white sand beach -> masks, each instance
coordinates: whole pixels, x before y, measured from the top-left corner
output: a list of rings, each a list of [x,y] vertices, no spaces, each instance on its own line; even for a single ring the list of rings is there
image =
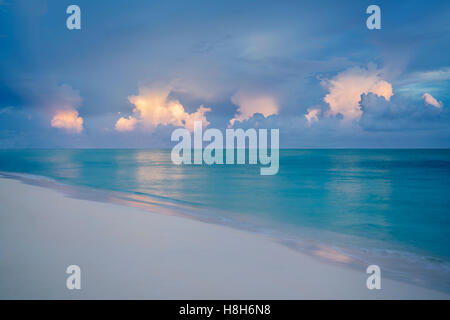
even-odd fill
[[[449,295],[437,291],[382,278],[382,290],[367,290],[366,285],[367,274],[364,269],[360,271],[324,262],[291,249],[261,235],[180,217],[148,212],[140,209],[113,204],[71,198],[56,190],[24,184],[16,180],[0,178],[0,299],[7,299],[437,299],[448,299]],[[81,290],[67,290],[66,285],[66,268],[70,265],[79,265],[81,269]]]

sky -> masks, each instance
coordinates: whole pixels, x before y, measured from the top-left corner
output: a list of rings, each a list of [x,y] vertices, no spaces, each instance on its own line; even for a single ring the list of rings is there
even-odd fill
[[[227,128],[275,128],[280,130],[280,147],[285,148],[450,148],[450,1],[322,1],[228,1],[72,0],[0,0],[0,148],[171,148],[170,135],[175,128],[182,127],[192,131],[194,121],[201,120],[205,127],[223,130]],[[74,3],[81,8],[81,30],[68,30],[66,8]],[[373,3],[381,8],[381,30],[368,30],[366,9]]]

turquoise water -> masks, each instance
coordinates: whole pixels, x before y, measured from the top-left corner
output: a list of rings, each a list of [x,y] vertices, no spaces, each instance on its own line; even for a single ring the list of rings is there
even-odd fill
[[[170,159],[170,150],[126,150],[104,149],[97,150],[0,150],[0,171],[24,173],[48,177],[65,184],[122,192],[126,194],[154,197],[186,206],[195,215],[197,211],[246,228],[267,233],[286,239],[313,239],[342,248],[346,248],[353,254],[371,252],[364,259],[375,259],[377,253],[384,258],[383,263],[396,259],[395,266],[406,272],[406,259],[414,257],[415,261],[425,262],[417,278],[440,275],[433,270],[441,268],[440,281],[448,283],[448,263],[450,259],[450,150],[280,150],[280,170],[276,176],[260,176],[259,165],[191,165],[175,166]],[[388,252],[393,255],[387,259]],[[401,259],[405,259],[403,268]],[[399,258],[399,253],[405,254]]]

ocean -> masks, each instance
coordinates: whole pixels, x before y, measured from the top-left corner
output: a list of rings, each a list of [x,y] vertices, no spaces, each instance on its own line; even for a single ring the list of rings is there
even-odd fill
[[[313,254],[321,251],[324,246],[345,259],[334,259],[335,255],[315,255],[319,258],[350,265],[354,268],[363,268],[370,264],[379,265],[386,276],[450,292],[450,149],[411,150],[407,149],[343,149],[323,150],[281,149],[278,175],[260,176],[260,165],[172,165],[169,150],[96,149],[68,150],[0,150],[0,170],[5,176],[38,181],[44,177],[58,185],[87,190],[100,190],[131,205],[144,206],[147,202],[154,211],[158,206],[188,217],[261,233],[295,249]]]

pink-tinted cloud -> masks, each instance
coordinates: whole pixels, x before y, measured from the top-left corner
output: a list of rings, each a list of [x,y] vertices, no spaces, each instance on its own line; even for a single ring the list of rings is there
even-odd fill
[[[129,97],[129,102],[134,105],[133,114],[127,118],[121,117],[116,123],[115,128],[119,131],[129,131],[134,130],[137,126],[152,131],[159,125],[170,125],[184,127],[193,132],[194,126],[194,121],[202,121],[204,126],[210,125],[206,118],[205,113],[212,110],[201,105],[194,113],[187,113],[182,105],[178,100],[169,98],[170,88],[151,88],[141,87],[138,95]]]
[[[340,73],[332,79],[324,81],[323,84],[329,92],[323,100],[329,105],[330,109],[327,115],[336,115],[341,114],[344,120],[360,119],[362,112],[359,105],[362,94],[373,93],[390,101],[393,92],[391,84],[381,78],[381,73],[377,70],[357,68],[353,68]]]
[[[317,108],[308,108],[307,110],[307,114],[304,115],[308,123],[308,125],[310,125],[314,122],[316,122],[319,120],[318,117],[319,113],[320,115],[321,110]]]
[[[136,118],[134,118],[131,116],[127,117],[129,118],[122,117],[116,122],[115,127],[116,130],[119,131],[125,132],[126,131],[130,131],[134,130],[137,122]]]
[[[55,88],[45,95],[46,97],[43,102],[45,106],[49,111],[52,117],[50,123],[52,127],[64,130],[70,133],[81,133],[83,130],[83,125],[84,121],[77,110],[82,105],[82,99],[79,92],[71,87],[71,85],[63,84]]]
[[[81,133],[83,130],[83,118],[79,116],[78,111],[74,110],[58,110],[54,115],[51,121],[51,126],[57,128],[63,129],[71,133]]]
[[[278,114],[279,107],[277,102],[275,98],[269,95],[265,94],[261,94],[249,93],[240,91],[231,98],[232,102],[239,107],[233,119],[230,120],[230,126],[233,126],[236,121],[242,122],[251,118],[254,114],[259,113],[266,117],[273,115]]]
[[[427,93],[425,93],[422,97],[423,100],[425,105],[429,105],[433,106],[437,108],[441,108],[443,107],[443,103],[434,98],[431,94]]]

